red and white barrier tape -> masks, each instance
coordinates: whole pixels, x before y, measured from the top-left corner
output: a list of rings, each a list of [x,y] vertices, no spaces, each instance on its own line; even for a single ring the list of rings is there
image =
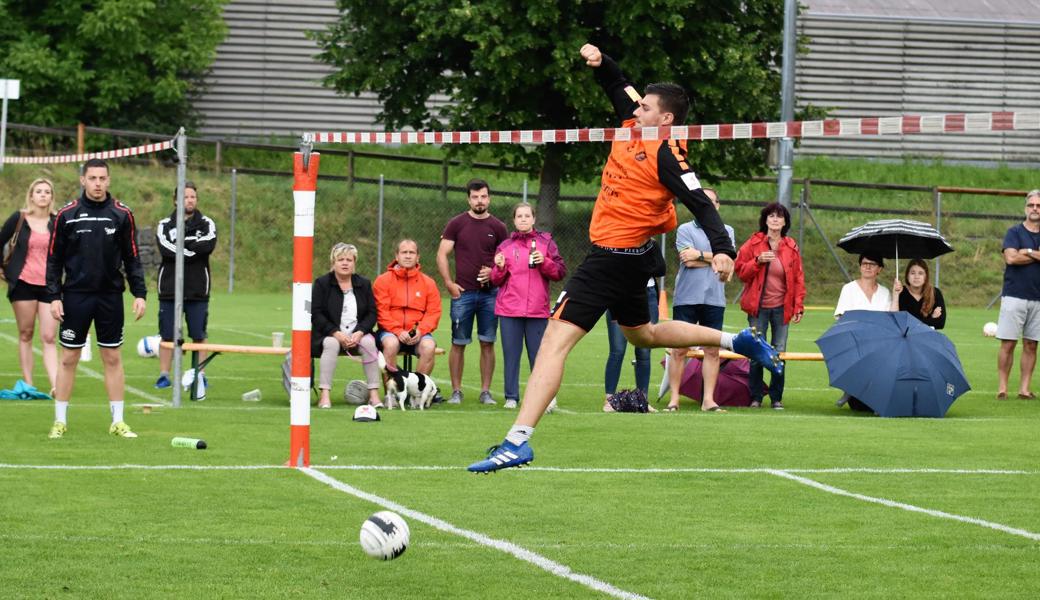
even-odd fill
[[[627,128],[599,128],[544,130],[424,132],[317,132],[304,134],[306,140],[321,143],[419,144],[517,143],[524,144],[627,141],[636,139],[733,140],[739,139],[825,137],[999,132],[1003,131],[1040,129],[1040,110],[1014,112],[962,113],[940,115],[829,119],[818,121],[767,122],[754,123]]]
[[[173,148],[173,141],[169,140],[164,142],[148,144],[131,148],[126,148],[81,154],[38,157],[23,157],[5,156],[3,162],[7,164],[47,164],[81,162],[94,158],[105,159],[121,158],[154,153]]]

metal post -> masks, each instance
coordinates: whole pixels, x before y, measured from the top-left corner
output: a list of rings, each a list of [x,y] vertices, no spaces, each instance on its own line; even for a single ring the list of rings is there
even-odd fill
[[[0,84],[3,88],[2,95],[2,108],[0,116],[0,171],[2,171],[4,166],[4,160],[6,156],[6,132],[8,113],[8,101],[19,99],[20,95],[20,80],[8,79],[0,79]]]
[[[353,150],[348,150],[348,192],[352,193],[354,192],[355,176],[355,154]]]
[[[446,201],[448,194],[449,172],[449,163],[446,157],[442,162],[441,193],[442,201]]]
[[[375,273],[381,273],[383,269],[384,265],[382,257],[383,239],[384,193],[384,175],[380,174],[379,178],[378,197],[377,235],[377,263]]]
[[[175,280],[174,297],[173,330],[173,363],[172,368],[173,382],[173,393],[172,397],[173,407],[179,408],[181,403],[182,343],[181,332],[183,313],[184,239],[184,223],[185,217],[184,196],[186,176],[187,146],[187,137],[182,127],[176,137],[177,159],[176,232]]]
[[[813,223],[817,231],[831,255],[842,272],[847,282],[853,281],[843,262],[839,257],[827,237],[822,228],[813,216],[809,206],[807,203],[804,207],[805,213]]]
[[[805,208],[805,204],[808,198],[810,185],[809,180],[806,180],[803,185],[799,205],[799,212],[798,246],[804,253],[804,230]]]
[[[935,229],[942,235],[941,224],[941,210],[942,194],[937,188],[933,188],[933,199],[935,219]],[[940,287],[940,257],[936,256],[934,264],[934,285],[936,288]]]
[[[228,294],[233,293],[234,283],[235,257],[235,236],[237,213],[237,168],[231,168],[231,192],[230,215],[229,248]]]
[[[222,140],[217,140],[215,143],[215,172],[219,174],[221,170],[222,162]]]
[[[797,0],[785,0],[784,7],[784,33],[782,51],[782,96],[781,121],[788,122],[794,120],[796,32]],[[786,137],[779,140],[779,163],[777,201],[789,210],[791,204],[793,169],[793,139]]]
[[[667,243],[667,233],[662,233],[661,235],[660,248],[661,254],[666,266],[665,267],[665,274],[661,276],[658,286],[658,290],[659,298],[664,289],[667,276],[667,255],[666,251]]]
[[[528,179],[525,177],[522,183],[522,198],[523,202],[528,203]]]

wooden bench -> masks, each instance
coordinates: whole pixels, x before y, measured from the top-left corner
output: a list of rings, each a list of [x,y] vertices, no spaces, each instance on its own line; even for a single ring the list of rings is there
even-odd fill
[[[256,346],[206,343],[185,342],[181,346],[182,351],[191,352],[191,367],[198,373],[215,358],[223,353],[230,353],[260,355],[271,355],[284,356],[292,349],[288,347]],[[190,396],[191,400],[198,400],[198,376],[192,382]],[[160,346],[167,349],[174,349],[174,342],[162,341]],[[199,358],[202,351],[210,354],[200,362]],[[173,384],[178,385],[178,381]]]
[[[822,361],[823,357],[822,353],[800,352],[781,352],[780,355],[781,360],[789,361]],[[720,350],[719,355],[721,359],[743,359],[747,357],[727,350]],[[703,358],[704,354],[703,350],[699,349],[691,349],[686,353],[687,358]]]
[[[287,347],[257,346],[204,343],[186,342],[181,345],[183,351],[192,353],[191,366],[198,373],[215,358],[223,353],[251,354],[256,355],[274,355],[283,356],[290,352],[291,348]],[[399,352],[399,356],[404,356],[404,369],[411,372],[413,354]],[[198,397],[197,383],[200,378],[196,377],[192,384],[190,398],[195,401]],[[164,348],[173,350],[174,346],[173,342],[163,341],[160,345]],[[445,355],[445,350],[440,347],[435,347],[435,355]],[[199,361],[200,352],[210,353],[204,360]]]

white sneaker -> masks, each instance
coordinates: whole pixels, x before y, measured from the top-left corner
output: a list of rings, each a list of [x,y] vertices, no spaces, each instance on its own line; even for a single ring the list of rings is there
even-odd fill
[[[503,403],[503,408],[508,409],[513,409],[517,408],[517,401],[513,399],[508,399]]]
[[[551,401],[547,407],[545,411],[546,414],[552,413],[557,407],[557,398],[553,397]]]

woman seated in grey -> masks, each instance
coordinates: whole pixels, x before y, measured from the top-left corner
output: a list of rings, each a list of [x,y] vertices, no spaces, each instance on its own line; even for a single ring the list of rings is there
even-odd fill
[[[331,271],[314,281],[312,291],[312,321],[311,348],[312,358],[320,358],[318,387],[320,391],[319,408],[331,408],[330,392],[338,357],[343,354],[358,356],[362,362],[371,405],[382,408],[379,393],[380,377],[375,339],[371,332],[376,323],[376,304],[370,281],[356,273],[357,248],[352,244],[336,243],[330,253]]]

